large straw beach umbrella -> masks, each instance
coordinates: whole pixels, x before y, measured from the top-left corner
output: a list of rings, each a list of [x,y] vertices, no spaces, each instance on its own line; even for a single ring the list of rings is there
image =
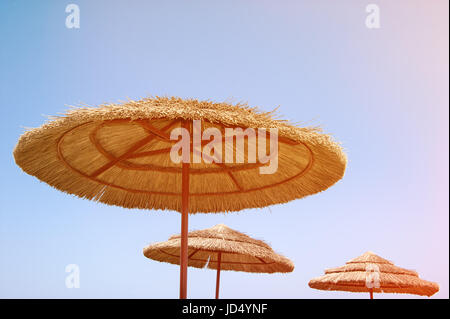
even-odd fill
[[[219,299],[220,273],[221,270],[230,270],[257,273],[283,273],[292,272],[294,268],[294,264],[287,258],[274,252],[268,244],[263,241],[254,239],[242,233],[232,229],[222,224],[207,229],[194,231],[188,233],[188,266],[199,268],[205,268],[216,269],[216,287],[215,298]],[[180,253],[181,235],[175,235],[170,237],[168,241],[152,244],[144,248],[143,252],[146,257],[154,260],[176,264],[180,264]]]
[[[283,203],[325,190],[343,177],[347,161],[341,147],[328,135],[315,128],[303,128],[275,118],[273,112],[265,113],[243,104],[216,103],[191,99],[157,97],[115,104],[107,104],[96,107],[86,107],[74,108],[38,128],[27,131],[20,138],[14,152],[15,162],[27,173],[64,192],[108,204],[129,208],[174,210],[181,213],[180,294],[180,298],[186,298],[188,213],[228,212]],[[231,151],[231,158],[243,158],[243,163],[225,163],[214,160],[221,151],[213,152],[215,156],[201,156],[199,163],[194,159],[177,163],[172,160],[171,151],[178,141],[170,138],[174,128],[185,128],[189,133],[191,158],[201,155],[200,149],[209,141],[195,141],[196,130],[205,133],[206,128],[224,133],[230,128],[255,129],[276,129],[278,138],[277,171],[271,174],[261,174],[259,170],[270,165],[270,161],[254,161],[232,143],[232,147],[222,148],[222,152]],[[255,143],[255,138],[244,138],[246,150]],[[200,129],[193,124],[194,119],[200,121]]]
[[[417,272],[401,268],[396,266],[391,262],[378,256],[372,252],[366,252],[366,253],[349,261],[343,266],[325,270],[325,275],[312,279],[309,283],[309,287],[322,290],[328,290],[370,293],[370,298],[373,299],[373,293],[400,293],[421,295],[429,297],[439,291],[439,286],[435,283],[420,279]]]

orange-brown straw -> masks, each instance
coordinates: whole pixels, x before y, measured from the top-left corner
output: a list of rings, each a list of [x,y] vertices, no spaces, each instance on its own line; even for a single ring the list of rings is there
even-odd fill
[[[341,267],[328,269],[325,271],[325,275],[312,279],[309,283],[309,287],[322,290],[336,290],[354,292],[363,292],[370,293],[372,298],[373,293],[401,293],[431,296],[440,290],[438,284],[421,279],[415,271],[404,269],[396,266],[391,262],[378,256],[370,251],[364,254],[351,260]]]

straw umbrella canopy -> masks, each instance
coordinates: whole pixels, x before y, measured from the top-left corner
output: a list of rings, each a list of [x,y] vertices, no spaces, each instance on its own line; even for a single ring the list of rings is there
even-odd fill
[[[366,252],[366,253],[349,261],[343,266],[325,270],[325,275],[313,279],[309,282],[309,286],[314,289],[370,293],[370,298],[373,299],[373,293],[400,293],[421,295],[429,297],[439,291],[439,287],[437,283],[427,281],[419,278],[418,273],[414,271],[398,267],[391,262],[378,256],[372,252]]]
[[[268,244],[263,241],[254,239],[242,233],[232,229],[222,224],[207,229],[194,231],[188,233],[188,266],[199,268],[203,268],[216,269],[216,291],[215,298],[219,299],[220,273],[221,270],[230,270],[257,273],[283,273],[292,272],[294,268],[294,263],[287,258],[274,252]],[[156,243],[148,246],[142,251],[146,257],[154,260],[176,264],[180,264],[180,253],[181,235],[172,235],[168,241]]]
[[[107,104],[96,107],[86,107],[74,108],[40,127],[24,132],[14,150],[15,162],[27,173],[66,193],[107,204],[131,208],[173,210],[181,212],[181,234],[180,297],[186,299],[188,213],[202,213],[235,211],[283,203],[322,191],[330,187],[343,177],[347,161],[341,146],[328,135],[315,128],[301,127],[276,119],[273,112],[262,112],[243,104],[216,103],[191,99],[157,97],[115,104]],[[271,162],[253,161],[234,144],[226,149],[223,142],[222,153],[231,150],[232,158],[244,158],[243,163],[225,163],[215,160],[216,153],[200,157],[200,163],[192,159],[208,141],[202,140],[198,143],[190,136],[190,157],[187,162],[175,163],[171,158],[173,147],[179,141],[171,139],[172,130],[183,128],[195,136],[194,120],[200,121],[199,131],[204,133],[209,129],[225,133],[230,128],[276,129],[278,138],[278,168],[274,174],[261,174],[260,169],[268,166]],[[255,142],[244,137],[246,149]]]

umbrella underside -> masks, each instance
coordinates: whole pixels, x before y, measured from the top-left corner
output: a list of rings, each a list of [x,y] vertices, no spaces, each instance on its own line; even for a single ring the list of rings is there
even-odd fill
[[[223,251],[210,251],[192,248],[188,249],[188,266],[192,267],[201,268],[217,269],[218,261],[218,253],[221,253],[220,269],[246,272],[265,273],[286,272],[291,271],[289,266],[286,266],[280,269],[280,264],[272,260],[265,260],[264,258],[249,256]],[[179,248],[161,248],[153,255],[152,259],[158,260],[174,264],[179,264]]]
[[[218,268],[220,253],[220,269],[258,273],[272,273],[279,272],[284,273],[293,271],[294,265],[289,259],[279,254],[275,253],[271,247],[263,241],[254,239],[244,234],[234,230],[224,225],[217,225],[211,228],[203,230],[193,231],[188,234],[188,265],[192,267],[216,269]],[[156,243],[148,246],[144,250],[144,255],[148,258],[159,261],[175,264],[179,264],[180,260],[180,235],[173,235],[168,241]]]
[[[23,167],[31,174],[59,189],[82,197],[129,208],[152,208],[181,210],[181,164],[171,160],[170,153],[177,140],[170,140],[170,131],[182,125],[182,119],[164,119],[144,120],[114,119],[102,121],[92,121],[73,126],[56,135],[44,136],[28,145],[28,148],[40,148],[35,151],[30,150],[24,154],[18,153]],[[327,163],[327,157],[320,154],[323,149],[284,137],[278,136],[278,145],[277,170],[272,174],[261,174],[260,169],[271,164],[252,160],[247,153],[251,147],[258,152],[258,139],[244,135],[244,147],[239,147],[235,140],[227,144],[224,138],[218,150],[206,152],[204,148],[211,140],[203,140],[195,147],[190,144],[191,158],[195,155],[200,156],[200,163],[196,163],[191,159],[189,170],[190,178],[190,213],[201,212],[218,212],[240,210],[245,208],[260,207],[284,202],[320,191],[334,184],[341,177],[345,164],[336,166],[337,158]],[[202,133],[209,128],[215,128],[223,132],[227,126],[207,121],[201,121]],[[228,151],[232,153],[233,162],[225,163],[225,155]],[[270,154],[270,141],[267,137],[266,154]],[[240,156],[243,163],[235,163]],[[54,139],[55,143],[49,143],[48,139]]]
[[[438,289],[435,284],[423,280],[419,278],[407,275],[389,274],[381,273],[379,279],[380,279],[380,283],[378,287],[368,288],[366,283],[367,273],[365,272],[353,272],[345,276],[338,274],[330,274],[320,277],[320,281],[311,281],[308,285],[312,288],[323,290],[345,291],[352,292],[370,292],[371,288],[374,293],[401,293],[414,294],[426,296],[432,296]]]

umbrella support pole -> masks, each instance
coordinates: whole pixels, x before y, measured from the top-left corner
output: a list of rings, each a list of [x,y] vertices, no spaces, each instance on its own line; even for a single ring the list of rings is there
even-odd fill
[[[219,299],[219,295],[220,279],[221,261],[221,252],[218,252],[218,263],[217,267],[216,284],[216,288],[215,299]]]
[[[369,290],[370,294],[370,299],[373,299],[373,289],[371,289]]]
[[[187,299],[187,277],[188,255],[188,224],[189,202],[189,172],[190,164],[182,162],[182,198],[181,221],[181,234],[180,257],[180,299]],[[189,121],[183,121],[183,127],[189,129]]]

